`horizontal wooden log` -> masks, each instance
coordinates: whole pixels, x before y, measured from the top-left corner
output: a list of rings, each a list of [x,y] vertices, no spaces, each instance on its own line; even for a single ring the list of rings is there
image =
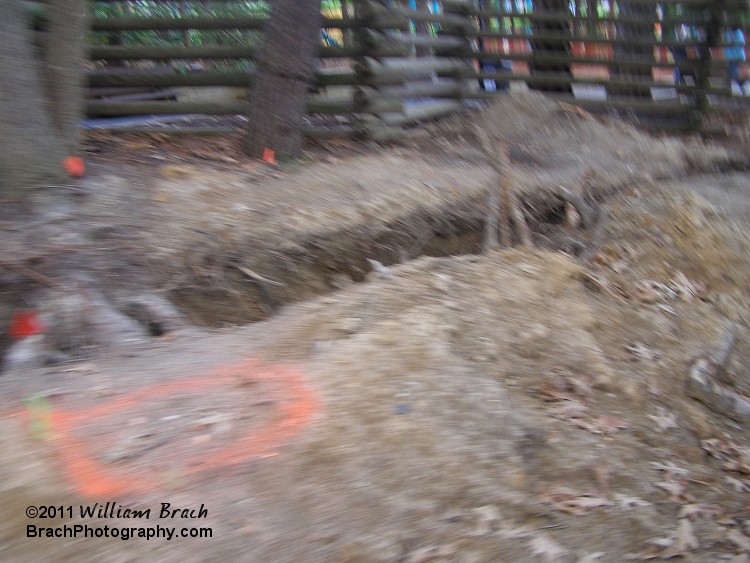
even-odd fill
[[[456,97],[460,96],[461,83],[450,81],[442,83],[422,82],[410,82],[402,86],[382,88],[375,90],[369,88],[349,87],[337,91],[335,97],[336,101],[344,101],[353,100],[366,106],[371,103],[384,101],[403,100],[414,98],[441,97]],[[315,99],[325,100],[324,96]]]
[[[417,47],[439,49],[449,49],[466,45],[466,41],[463,37],[443,36],[434,37],[427,35],[411,34],[409,35],[397,36],[389,38],[392,41],[402,43],[412,47]]]
[[[658,23],[666,26],[683,24],[692,25],[704,25],[709,20],[710,14],[687,15],[680,17],[666,17],[660,20],[655,13],[652,18],[619,16],[608,16],[602,17],[573,15],[569,12],[549,11],[522,12],[512,11],[505,12],[488,9],[473,11],[471,15],[484,18],[523,18],[530,22],[565,23],[577,24],[586,23],[616,23],[622,25],[642,26],[651,27]]]
[[[109,117],[135,115],[164,115],[187,114],[231,115],[244,115],[247,111],[249,102],[238,101],[234,102],[119,102],[89,101],[85,104],[86,115],[92,117]],[[351,100],[321,100],[308,102],[306,110],[310,113],[328,113],[337,114],[341,113],[364,112],[381,113],[402,111],[403,105],[400,101],[390,100],[371,100],[364,103],[357,103]]]
[[[235,58],[252,59],[257,56],[258,48],[249,46],[211,46],[171,46],[167,47],[141,46],[99,46],[90,48],[89,57],[94,60],[123,60],[146,59],[156,60],[185,59],[228,59]],[[331,47],[321,46],[318,51],[318,56],[322,58],[343,58],[363,56],[390,57],[404,56],[408,53],[406,47],[393,44],[371,49],[356,47]]]
[[[91,47],[89,51],[89,57],[94,60],[118,60],[149,59],[159,61],[174,59],[217,59],[242,58],[251,59],[258,55],[258,48],[247,46],[222,46],[210,45],[208,46],[100,46]]]
[[[464,112],[465,108],[460,101],[448,100],[443,100],[424,103],[407,107],[401,114],[386,114],[378,116],[378,123],[389,126],[404,125],[412,124],[421,121],[433,119],[447,115]],[[376,126],[373,122],[372,126]]]
[[[140,86],[132,87],[122,87],[115,86],[111,87],[104,87],[88,88],[85,96],[89,98],[96,97],[103,97],[115,95],[141,93],[150,91],[153,88]]]
[[[514,75],[508,72],[478,72],[472,70],[461,73],[460,77],[466,79],[488,79],[503,83],[513,81],[522,81],[533,86],[542,86],[546,85],[565,86],[576,84],[599,85],[607,87],[609,92],[650,92],[650,88],[674,88],[677,92],[688,95],[697,95],[699,91],[711,94],[727,96],[731,96],[731,89],[727,87],[712,87],[704,89],[684,84],[670,84],[650,81],[645,82],[630,80],[619,80],[615,78],[578,78],[562,73],[543,73],[526,76]],[[456,77],[453,73],[438,73],[439,76]]]
[[[369,57],[357,63],[355,67],[358,72],[364,75],[373,75],[377,76],[390,72],[398,72],[407,77],[436,73],[445,73],[470,69],[471,67],[467,60],[463,58],[435,57],[422,57],[411,59],[389,59],[377,60]]]
[[[250,16],[238,16],[206,17],[185,16],[181,17],[128,17],[108,16],[104,18],[93,18],[90,23],[92,31],[123,31],[146,30],[179,30],[236,29],[261,29],[267,19]]]
[[[261,30],[266,20],[260,17],[236,15],[238,16],[223,16],[211,17],[197,16],[171,17],[121,17],[109,16],[105,18],[94,18],[91,22],[91,31],[110,31],[159,30],[183,30],[242,29]],[[403,28],[408,27],[408,22],[401,18],[386,14],[382,18],[374,19],[350,18],[346,19],[336,18],[322,18],[321,27],[326,28],[351,29],[368,28],[378,29]]]
[[[88,74],[87,79],[89,87],[121,87],[144,86],[159,87],[190,86],[194,87],[207,86],[223,86],[246,87],[252,83],[253,73],[195,72],[183,74],[174,72],[170,73],[161,73],[99,72],[95,71]],[[342,73],[317,73],[315,77],[315,85],[319,87],[339,85],[383,86],[403,84],[404,80],[403,74],[395,74],[380,76],[363,77],[354,72]]]
[[[655,67],[676,68],[683,72],[695,72],[700,66],[698,61],[682,61],[678,63],[658,62],[648,59],[623,60],[619,59],[605,59],[594,57],[574,57],[567,55],[554,55],[546,53],[532,53],[526,54],[508,53],[474,52],[467,49],[462,53],[450,53],[455,57],[463,56],[467,58],[490,62],[499,62],[505,60],[513,60],[529,62],[534,61],[559,65],[568,65],[572,63],[606,65],[611,68],[649,70]],[[717,65],[722,61],[716,61]]]
[[[652,47],[702,47],[704,43],[697,41],[684,41],[684,42],[664,40],[665,41],[620,38],[612,39],[578,35],[544,34],[517,34],[509,32],[493,32],[479,31],[474,34],[475,37],[498,39],[511,39],[516,40],[539,41],[550,43],[557,42],[561,44],[568,45],[572,42],[581,42],[589,44],[601,44]]]
[[[231,115],[246,114],[248,103],[242,101],[217,103],[213,102],[124,102],[90,101],[85,104],[85,114],[90,117],[111,117],[137,115],[165,115],[188,114]]]

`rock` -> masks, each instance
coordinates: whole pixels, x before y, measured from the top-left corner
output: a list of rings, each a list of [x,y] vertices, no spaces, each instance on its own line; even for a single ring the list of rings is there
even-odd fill
[[[9,348],[4,358],[2,367],[4,371],[39,368],[45,365],[47,357],[43,334],[38,334],[21,339]]]

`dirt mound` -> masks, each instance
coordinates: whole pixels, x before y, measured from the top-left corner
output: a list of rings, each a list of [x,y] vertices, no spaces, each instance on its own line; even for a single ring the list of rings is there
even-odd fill
[[[213,542],[130,542],[129,553],[167,560],[210,557],[278,561],[430,561],[616,560],[679,556],[710,560],[747,551],[748,430],[731,413],[697,401],[686,390],[687,373],[697,358],[709,359],[730,323],[738,341],[721,385],[748,395],[750,235],[746,225],[746,175],[680,178],[692,172],[737,164],[732,155],[719,149],[653,138],[529,94],[531,102],[510,98],[485,114],[493,132],[510,142],[514,180],[525,193],[578,181],[590,165],[597,173],[582,195],[608,208],[603,241],[589,262],[550,249],[507,249],[479,255],[486,191],[497,180],[475,145],[434,138],[428,147],[392,147],[367,155],[322,156],[298,169],[209,167],[197,161],[160,161],[138,166],[100,162],[67,212],[38,225],[57,246],[85,243],[109,287],[82,288],[49,311],[61,318],[74,311],[136,319],[139,342],[95,349],[88,361],[14,371],[0,378],[1,404],[14,414],[3,421],[1,475],[25,475],[2,480],[1,497],[20,512],[0,527],[6,559],[88,556],[116,560],[123,543],[103,542],[22,542],[22,508],[52,491],[64,491],[54,504],[116,501],[146,509],[165,501],[184,506],[208,505]],[[123,498],[94,498],[81,481],[79,468],[104,467],[95,483],[126,478],[129,468],[153,473],[143,489],[114,488]],[[211,324],[272,318],[242,327],[174,330],[158,319],[178,321],[162,299],[175,299],[194,319]],[[556,210],[534,227],[537,246],[583,235]],[[299,374],[299,384],[252,383],[259,365],[267,372]],[[202,463],[248,434],[251,446],[221,463]],[[235,365],[250,366],[240,385],[230,378],[223,394],[218,375]],[[47,431],[42,442],[28,440],[16,419]],[[25,449],[51,454],[43,467],[29,467]],[[157,291],[137,294],[135,279],[154,279]],[[21,265],[49,277],[44,260]],[[20,253],[28,231],[10,231]],[[16,267],[14,285],[33,274]],[[192,393],[195,380],[207,385]]]

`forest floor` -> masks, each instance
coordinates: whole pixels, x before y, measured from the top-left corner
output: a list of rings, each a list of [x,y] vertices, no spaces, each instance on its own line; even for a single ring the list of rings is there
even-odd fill
[[[168,139],[157,134],[88,137],[88,175],[28,208],[13,202],[0,203],[0,225],[8,250],[0,274],[0,328],[7,329],[13,310],[34,307],[47,327],[32,348],[54,363],[11,366],[0,377],[0,504],[0,558],[4,560],[191,561],[237,559],[251,561],[625,561],[680,557],[687,561],[749,561],[750,546],[750,377],[750,183],[747,154],[692,138],[652,137],[618,121],[602,119],[531,95],[505,98],[476,120],[510,148],[509,182],[522,202],[535,244],[481,252],[486,193],[498,183],[463,118],[432,126],[425,137],[386,147],[332,141],[311,147],[306,160],[272,166],[240,156],[233,139]],[[28,525],[50,526],[211,528],[212,539],[27,538]],[[561,185],[608,212],[595,229],[586,229],[551,195]],[[78,507],[106,504],[151,512],[150,517],[82,517]],[[205,519],[159,518],[163,502],[174,508],[208,509]],[[27,516],[27,507],[55,507],[65,512],[52,519]],[[720,350],[731,340],[732,356],[725,361]]]

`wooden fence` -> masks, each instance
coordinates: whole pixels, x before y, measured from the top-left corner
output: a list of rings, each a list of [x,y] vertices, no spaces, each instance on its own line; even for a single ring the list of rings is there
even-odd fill
[[[715,113],[734,111],[744,106],[743,85],[749,79],[744,34],[750,26],[748,0],[615,1],[583,0],[343,0],[340,10],[326,11],[315,88],[308,102],[311,136],[349,135],[374,138],[398,136],[405,125],[465,108],[469,100],[486,100],[502,94],[509,82],[521,82],[589,110],[625,112],[650,125],[668,129],[705,130]],[[154,0],[138,4],[170,8],[169,16],[126,15],[135,2],[108,0],[91,4],[121,6],[123,15],[93,18],[88,83],[92,93],[85,110],[92,117],[180,114],[243,115],[250,102],[244,95],[253,79],[252,63],[262,40],[263,15],[227,15],[218,8],[212,16],[194,16],[190,7],[246,5],[250,2]],[[110,40],[136,31],[151,32],[158,46]],[[222,99],[186,95],[212,87],[237,88]],[[195,30],[217,30],[215,42],[196,44],[189,36]]]

